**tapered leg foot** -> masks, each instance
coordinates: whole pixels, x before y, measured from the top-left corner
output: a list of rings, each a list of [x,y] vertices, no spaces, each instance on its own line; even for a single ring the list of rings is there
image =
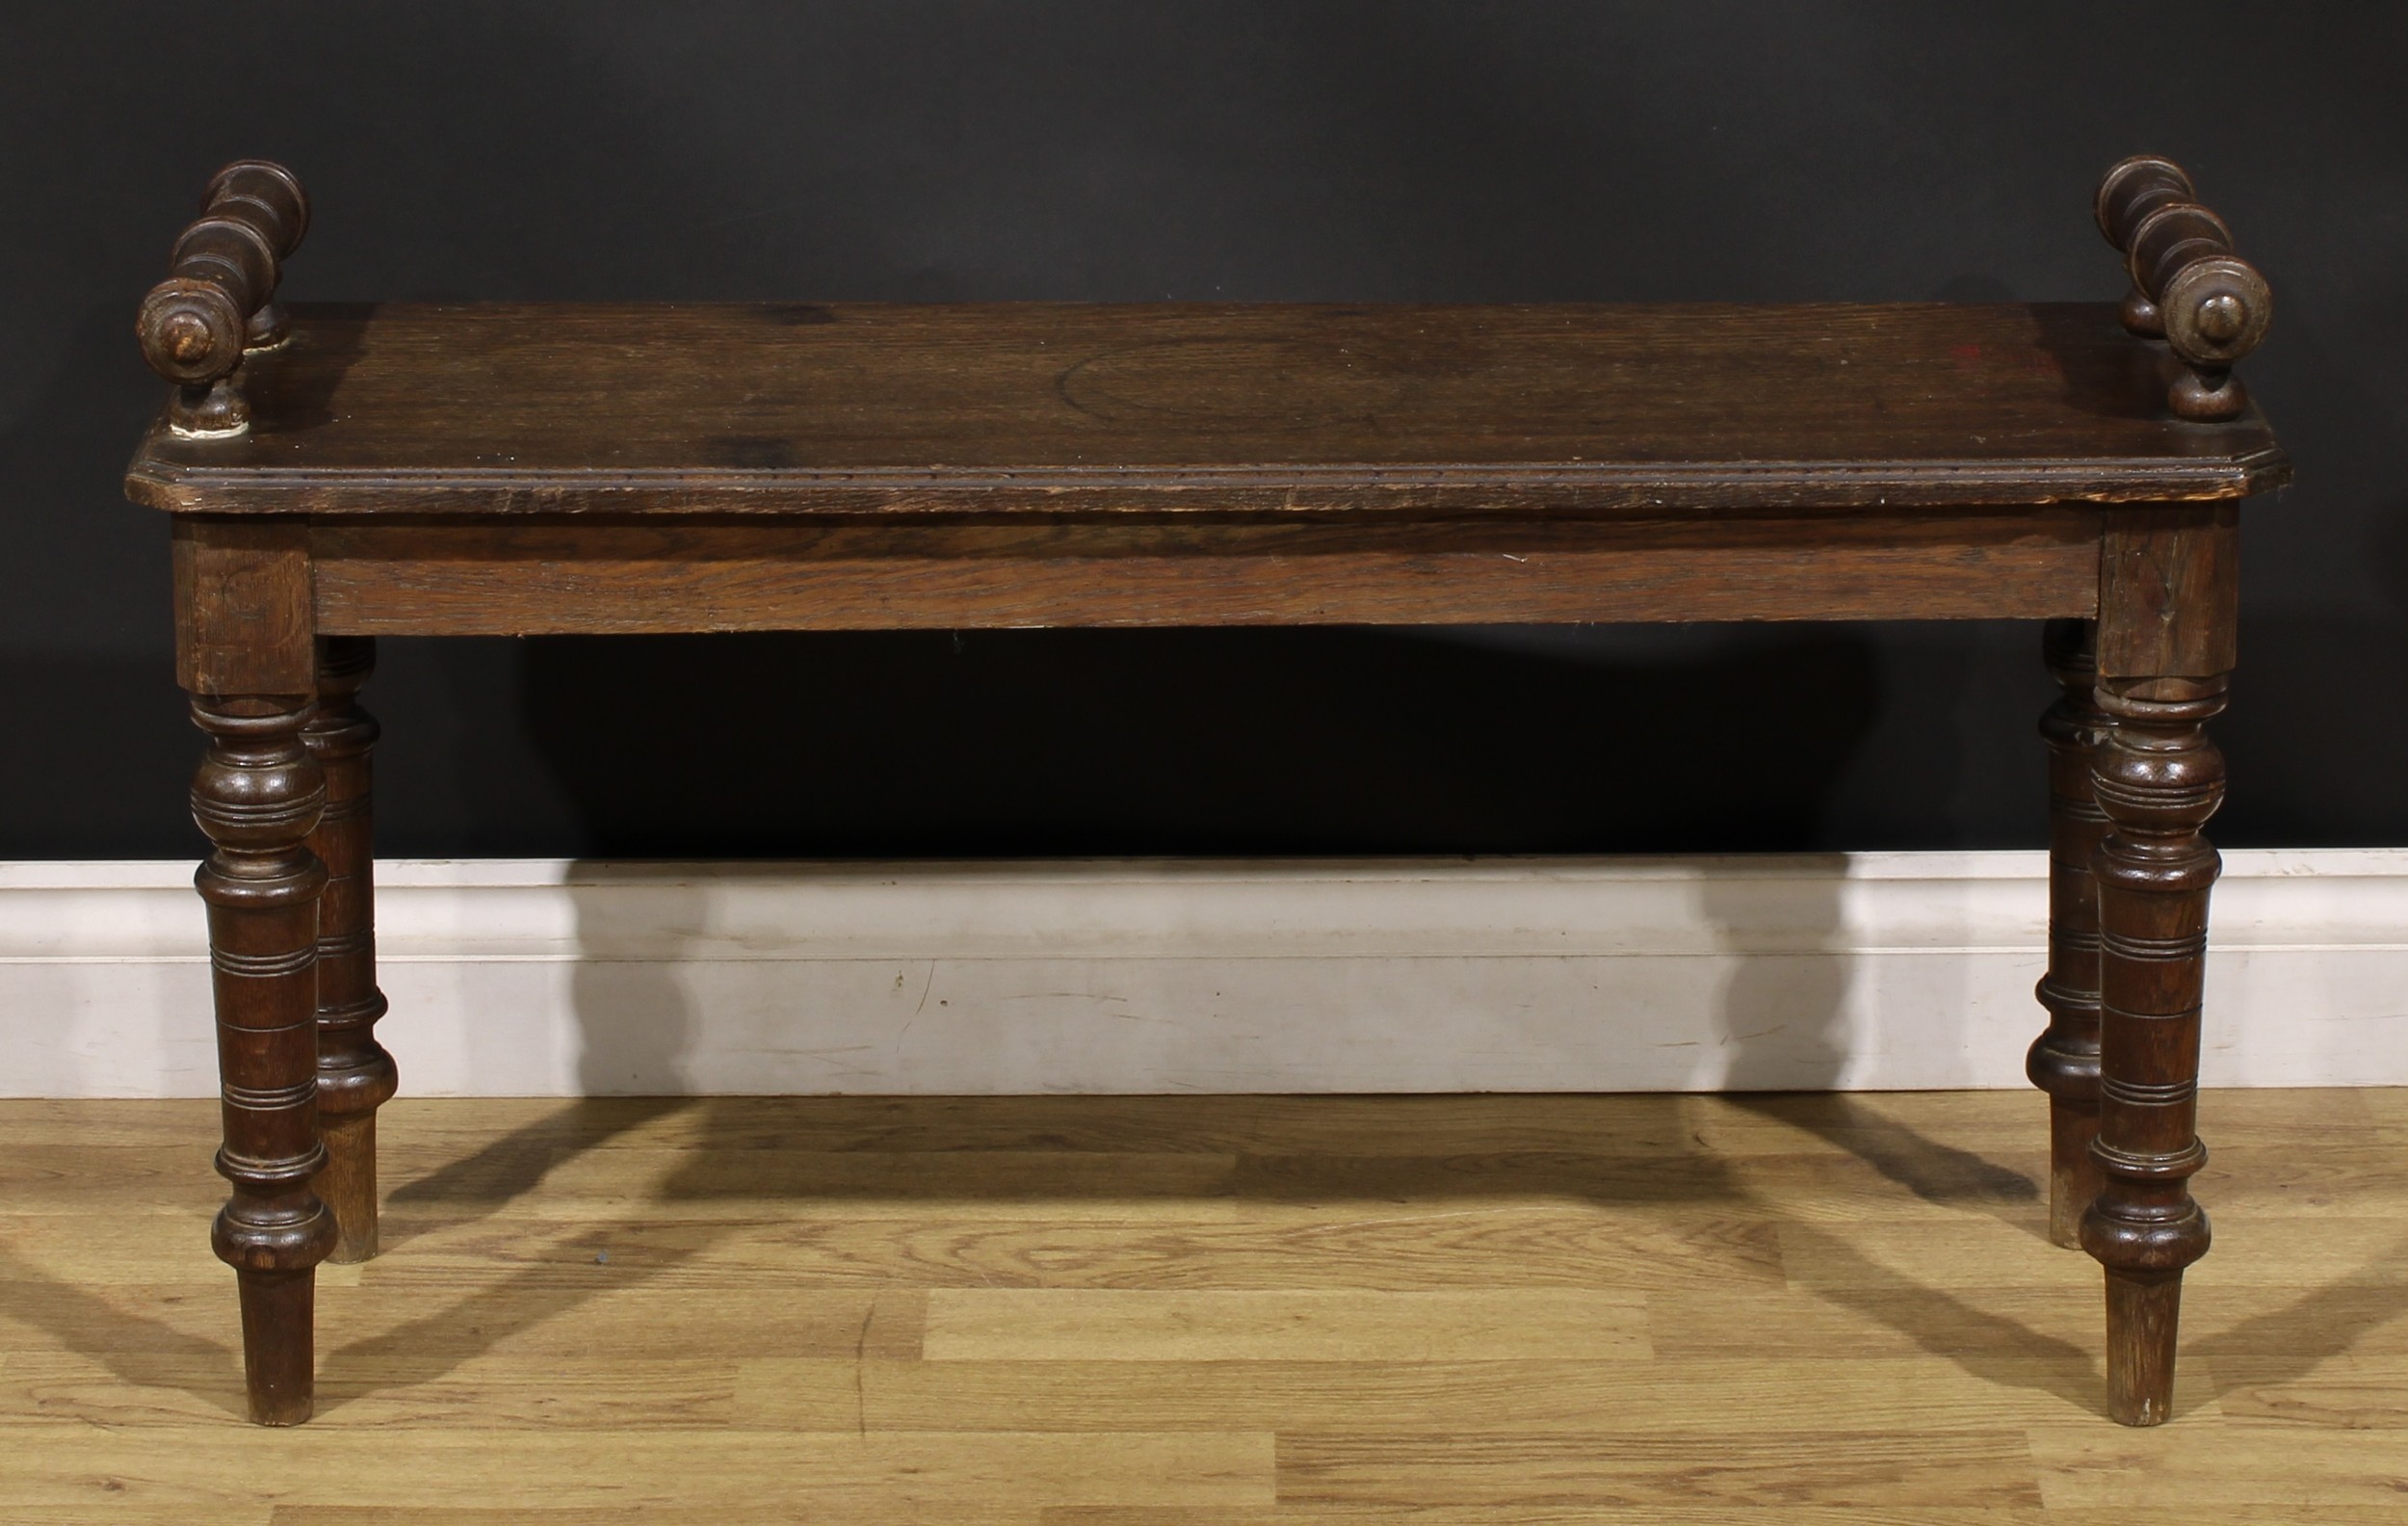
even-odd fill
[[[335,1216],[341,1234],[331,1260],[349,1264],[373,1259],[379,1247],[375,1111],[395,1094],[398,1081],[394,1061],[373,1034],[388,1004],[377,985],[374,931],[372,756],[379,725],[356,702],[356,695],[374,670],[374,642],[361,637],[326,637],[317,645],[318,707],[302,737],[326,776],[326,805],[308,844],[327,868],[317,953],[318,1104],[328,1163],[317,1189]]]
[[[2109,1417],[2127,1426],[2152,1426],[2163,1423],[2171,1414],[2183,1274],[2137,1276],[2110,1272],[2106,1276],[2107,1324],[2107,1371]]]
[[[314,1345],[313,1313],[315,1268],[295,1272],[238,1272],[249,1418],[255,1423],[274,1426],[299,1425],[311,1418],[314,1405],[312,1355]]]

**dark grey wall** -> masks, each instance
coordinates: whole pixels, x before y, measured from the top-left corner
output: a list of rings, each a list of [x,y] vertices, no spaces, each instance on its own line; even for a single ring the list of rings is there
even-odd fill
[[[2182,158],[2276,285],[2275,333],[2246,373],[2296,457],[2300,485],[2249,519],[2243,666],[2224,737],[2235,775],[2226,843],[2408,842],[2408,33],[2384,7],[1609,3],[868,4],[353,4],[21,7],[1,37],[0,188],[13,216],[0,254],[0,856],[184,855],[195,849],[179,798],[195,749],[169,674],[165,524],[118,498],[116,472],[159,392],[132,348],[130,318],[207,172],[238,154],[285,158],[313,189],[318,220],[287,281],[294,298],[1891,299],[2115,297],[2114,260],[2087,223],[2086,193],[2106,163],[2142,147]],[[384,644],[382,847],[403,855],[1675,850],[2035,844],[2043,822],[2032,719],[2051,692],[2027,627],[1980,625],[1785,630],[1175,632]]]

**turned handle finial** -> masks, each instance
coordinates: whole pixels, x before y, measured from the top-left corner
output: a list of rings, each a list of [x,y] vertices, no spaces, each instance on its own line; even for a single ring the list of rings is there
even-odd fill
[[[2120,314],[2126,328],[2136,335],[2163,339],[2189,369],[2170,389],[2169,405],[2182,417],[2210,421],[2233,418],[2247,408],[2247,392],[2230,369],[2261,343],[2271,318],[2271,291],[2259,270],[2236,253],[2229,227],[2215,214],[2196,202],[2192,180],[2177,164],[2143,154],[2123,160],[2106,172],[2093,202],[2102,234],[2124,255],[2133,285]]]
[[[201,216],[183,230],[170,251],[170,276],[145,295],[136,328],[146,362],[178,388],[168,409],[170,426],[180,434],[206,437],[240,434],[249,427],[249,408],[238,381],[245,351],[274,348],[285,339],[285,319],[274,300],[284,261],[300,244],[308,224],[308,198],[293,171],[267,160],[242,160],[226,166],[212,178],[202,199]]]

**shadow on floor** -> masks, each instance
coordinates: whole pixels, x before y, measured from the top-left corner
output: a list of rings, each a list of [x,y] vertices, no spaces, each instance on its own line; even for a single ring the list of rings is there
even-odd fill
[[[239,1354],[227,1346],[178,1329],[159,1318],[126,1308],[103,1294],[62,1281],[0,1246],[0,1288],[7,1289],[0,1315],[42,1331],[64,1349],[93,1361],[128,1386],[177,1389],[194,1394],[232,1416],[244,1416],[246,1406]],[[234,1296],[230,1276],[222,1293],[230,1308]]]

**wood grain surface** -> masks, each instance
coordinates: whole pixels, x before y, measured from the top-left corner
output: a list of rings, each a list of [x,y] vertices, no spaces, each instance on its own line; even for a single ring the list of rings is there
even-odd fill
[[[330,519],[310,532],[318,630],[351,634],[502,634],[1167,625],[2002,618],[2088,615],[2097,605],[2100,511],[2081,507],[1949,513],[1829,511],[1758,518],[1634,519],[1553,523],[1328,521],[832,525],[810,520],[748,518]]]
[[[2408,1092],[2212,1092],[2200,1104],[2226,1147],[2198,1174],[2233,1245],[2192,1276],[2174,1423],[2135,1432],[2102,1419],[2096,1276],[2048,1240],[2047,1141],[2028,1092],[1825,1095],[395,1101],[384,1108],[385,1252],[371,1264],[322,1267],[318,1419],[299,1432],[247,1426],[236,1312],[191,1223],[213,1207],[211,1102],[0,1102],[0,1520],[222,1526],[757,1526],[794,1521],[1097,1526],[1783,1521],[1833,1526],[2395,1521],[2408,1464]]]
[[[2113,304],[1680,305],[798,304],[296,305],[289,345],[245,361],[250,430],[230,439],[181,439],[155,426],[128,472],[136,501],[184,512],[301,513],[661,512],[1116,516],[1134,513],[1515,514],[1824,507],[1910,507],[2226,499],[2278,486],[2290,469],[2261,416],[2196,425],[2170,416],[2164,394],[2179,362],[2121,330]]]

